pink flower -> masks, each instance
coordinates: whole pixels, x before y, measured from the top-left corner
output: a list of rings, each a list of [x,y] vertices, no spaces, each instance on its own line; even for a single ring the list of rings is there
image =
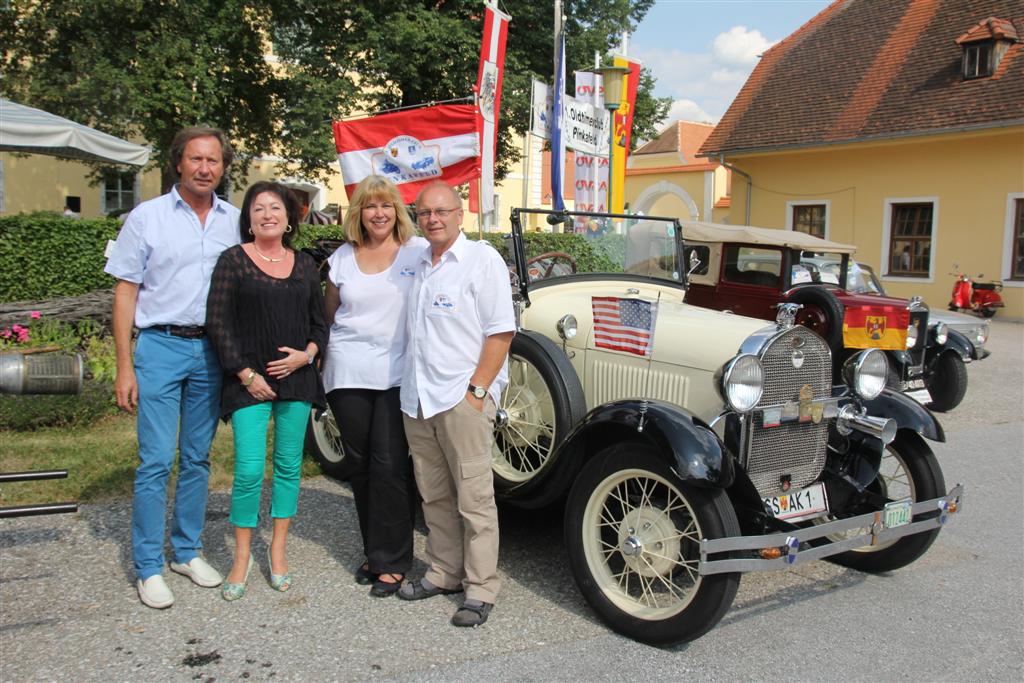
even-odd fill
[[[17,334],[17,340],[20,344],[29,341],[29,330],[26,328],[22,328]]]
[[[33,319],[37,319],[37,320],[41,318],[41,314],[40,311],[31,311],[29,316]]]
[[[0,332],[0,337],[7,339],[8,339],[12,336],[12,332],[10,328],[3,328]]]

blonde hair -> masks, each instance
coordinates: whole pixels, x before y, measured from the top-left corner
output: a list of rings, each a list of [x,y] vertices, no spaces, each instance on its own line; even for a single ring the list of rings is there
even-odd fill
[[[343,225],[347,239],[356,246],[361,246],[367,238],[367,232],[362,223],[361,214],[366,205],[372,201],[380,201],[390,203],[395,207],[396,221],[393,230],[393,236],[399,244],[405,244],[415,233],[415,229],[406,206],[395,184],[383,176],[371,175],[365,178],[356,186],[344,218]]]

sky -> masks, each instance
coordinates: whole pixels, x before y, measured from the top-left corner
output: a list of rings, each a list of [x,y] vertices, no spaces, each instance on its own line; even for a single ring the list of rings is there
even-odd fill
[[[673,104],[666,122],[678,119],[717,123],[757,63],[758,56],[774,44],[789,35],[830,4],[830,0],[657,0],[628,41],[628,55],[639,59],[656,76],[655,96],[673,98]]]

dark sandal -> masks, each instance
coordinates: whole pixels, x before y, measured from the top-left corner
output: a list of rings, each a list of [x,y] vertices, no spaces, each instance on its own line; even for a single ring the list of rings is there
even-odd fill
[[[451,620],[452,625],[459,627],[474,627],[484,624],[487,620],[490,612],[493,607],[492,603],[484,603],[480,605],[474,605],[464,604],[456,611]]]
[[[429,589],[425,588],[420,581],[416,581],[405,584],[399,592],[398,597],[405,600],[418,600],[432,597],[438,595],[448,595],[464,592],[461,586],[455,589],[449,589],[437,587]]]
[[[404,575],[399,573],[388,573],[381,574],[373,584],[370,590],[370,595],[377,597],[387,597],[396,593],[401,589],[404,578]],[[397,581],[387,582],[380,579],[385,576],[395,579],[397,577]]]
[[[369,568],[368,563],[364,563],[354,572],[355,582],[360,585],[370,585],[378,580],[378,575],[370,571]]]

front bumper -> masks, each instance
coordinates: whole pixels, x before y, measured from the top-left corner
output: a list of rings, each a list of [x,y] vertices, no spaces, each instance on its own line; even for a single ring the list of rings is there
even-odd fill
[[[816,525],[786,533],[751,536],[738,536],[715,539],[702,539],[698,569],[701,576],[721,573],[782,570],[801,565],[847,551],[888,542],[910,535],[940,527],[947,523],[951,516],[962,511],[963,484],[956,484],[946,496],[915,503],[911,506],[912,518],[927,512],[939,511],[938,516],[892,528],[884,528],[880,511]],[[736,558],[709,560],[710,555],[739,551],[763,551],[782,550],[781,556],[772,559]],[[866,533],[814,546],[803,547],[809,542],[860,528],[866,529]]]

